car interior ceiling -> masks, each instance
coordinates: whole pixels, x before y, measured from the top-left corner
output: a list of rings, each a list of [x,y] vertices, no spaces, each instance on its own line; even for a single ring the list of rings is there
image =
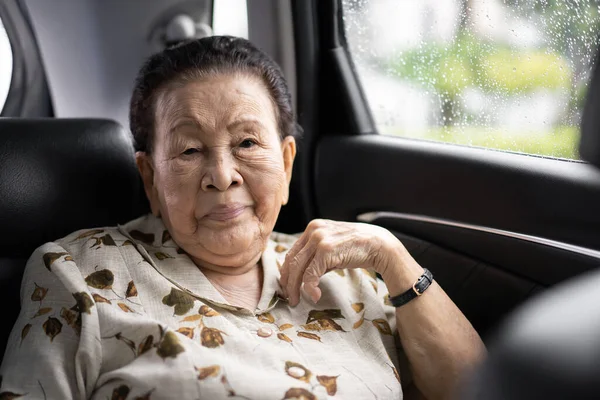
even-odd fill
[[[250,38],[273,55],[293,83],[298,119],[304,132],[294,170],[289,203],[282,211],[276,230],[299,233],[313,217],[370,222],[391,229],[423,267],[428,268],[484,339],[519,305],[549,287],[597,268],[600,261],[600,148],[599,125],[600,78],[596,74],[589,89],[582,127],[581,154],[586,163],[377,135],[344,35],[340,1],[334,0],[249,1]],[[27,258],[37,246],[78,229],[121,224],[149,210],[133,160],[133,151],[127,129],[127,104],[138,64],[153,50],[147,40],[149,31],[176,13],[184,11],[208,22],[212,1],[180,1],[148,2],[148,7],[140,7],[140,2],[104,1],[67,1],[8,0],[0,4],[0,13],[10,39],[22,44],[15,47],[15,76],[11,88],[28,87],[16,97],[9,97],[0,122],[0,275],[0,299],[5,307],[5,325],[0,331],[0,344],[3,348],[19,310],[20,279]],[[67,22],[59,17],[67,7],[80,17]]]

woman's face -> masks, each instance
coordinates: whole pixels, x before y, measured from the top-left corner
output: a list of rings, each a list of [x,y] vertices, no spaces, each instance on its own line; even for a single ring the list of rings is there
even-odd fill
[[[137,161],[153,213],[160,216],[174,239],[200,266],[227,273],[236,273],[232,268],[245,269],[253,267],[260,257],[277,219],[281,206],[287,203],[289,183],[296,149],[293,137],[280,139],[274,105],[267,90],[259,79],[243,75],[216,75],[163,90],[157,98],[155,117],[155,134],[152,154],[138,153]]]

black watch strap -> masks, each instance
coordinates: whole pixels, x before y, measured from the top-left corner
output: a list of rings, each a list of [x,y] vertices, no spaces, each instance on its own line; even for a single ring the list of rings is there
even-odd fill
[[[417,297],[422,295],[425,290],[430,286],[433,281],[433,275],[428,269],[424,268],[424,272],[413,285],[412,287],[405,292],[399,295],[390,298],[391,304],[395,307],[399,307],[407,303]]]

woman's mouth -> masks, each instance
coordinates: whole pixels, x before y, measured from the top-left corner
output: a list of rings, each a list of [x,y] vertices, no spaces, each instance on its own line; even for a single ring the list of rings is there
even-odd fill
[[[227,221],[234,219],[243,213],[247,206],[240,204],[221,204],[223,205],[218,205],[212,208],[209,213],[205,214],[205,218],[209,220],[218,221],[222,222]]]

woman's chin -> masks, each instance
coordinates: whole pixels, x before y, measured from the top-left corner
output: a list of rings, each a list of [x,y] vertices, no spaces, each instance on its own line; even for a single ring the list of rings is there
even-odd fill
[[[240,226],[242,227],[233,227],[229,229],[220,229],[216,230],[203,228],[197,231],[197,239],[202,248],[211,254],[217,257],[238,258],[238,257],[245,258],[248,252],[253,252],[261,250],[260,246],[257,246],[254,230],[249,227]]]

